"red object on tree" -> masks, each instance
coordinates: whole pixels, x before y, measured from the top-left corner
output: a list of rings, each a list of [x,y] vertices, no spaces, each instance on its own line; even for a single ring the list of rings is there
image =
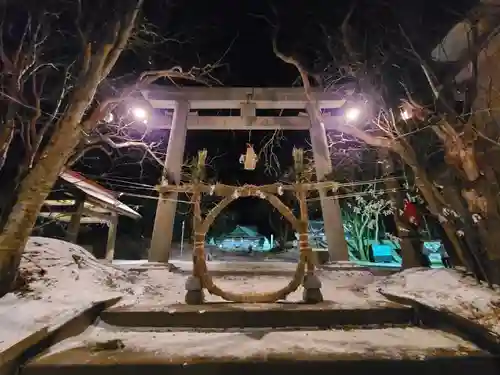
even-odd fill
[[[408,200],[404,200],[404,212],[403,214],[407,221],[412,224],[416,226],[419,226],[419,222],[418,213],[416,205],[415,205]]]

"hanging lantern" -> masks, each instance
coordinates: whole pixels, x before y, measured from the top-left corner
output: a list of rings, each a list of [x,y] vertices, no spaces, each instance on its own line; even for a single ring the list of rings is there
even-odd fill
[[[248,143],[247,142],[247,146],[246,153],[241,155],[239,160],[241,164],[243,164],[245,170],[255,170],[258,159],[257,155],[254,150],[252,145]]]

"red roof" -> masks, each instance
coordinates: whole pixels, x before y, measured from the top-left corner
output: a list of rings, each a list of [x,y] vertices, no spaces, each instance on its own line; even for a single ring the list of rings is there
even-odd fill
[[[116,193],[102,186],[96,182],[87,178],[79,173],[69,169],[65,169],[59,176],[68,182],[72,183],[72,181],[78,181],[90,188],[94,189],[102,194],[105,194],[111,197],[117,197]]]
[[[65,168],[60,174],[60,178],[73,185],[87,196],[87,200],[92,200],[97,204],[105,208],[123,215],[136,219],[141,218],[140,214],[128,206],[117,199],[118,194],[115,193],[107,189],[95,182],[74,171]]]

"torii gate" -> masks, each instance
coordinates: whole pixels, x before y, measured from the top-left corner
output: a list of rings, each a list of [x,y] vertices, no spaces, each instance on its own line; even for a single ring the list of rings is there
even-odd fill
[[[154,86],[142,93],[145,99],[153,109],[171,112],[158,119],[151,119],[156,123],[160,122],[160,128],[170,129],[167,151],[163,175],[173,179],[176,183],[180,182],[187,130],[273,130],[277,129],[290,130],[309,130],[316,172],[318,180],[322,180],[324,176],[332,172],[332,166],[325,130],[334,129],[336,121],[344,121],[344,117],[332,114],[345,105],[349,96],[355,91],[349,87],[344,87],[334,92],[313,91],[314,103],[308,101],[302,88],[216,88],[194,87],[182,88]],[[151,244],[148,256],[149,261],[166,262],[169,258],[173,234],[173,227],[177,204],[177,192],[164,195],[158,202]],[[320,195],[326,237],[329,249],[330,260],[338,261],[348,260],[348,253],[339,203],[337,199],[328,199],[323,191]],[[202,116],[197,111],[208,109],[240,109],[240,114],[233,116]],[[291,109],[298,113],[294,116],[259,116],[260,111],[270,109]],[[323,111],[323,121],[318,121],[313,105]]]

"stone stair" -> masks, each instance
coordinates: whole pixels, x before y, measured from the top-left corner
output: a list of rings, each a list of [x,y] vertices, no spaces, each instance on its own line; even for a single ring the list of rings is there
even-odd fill
[[[340,309],[333,301],[314,305],[286,303],[268,304],[246,304],[214,303],[197,306],[184,305],[111,307],[102,312],[99,320],[84,333],[61,342],[30,361],[22,370],[21,375],[126,374],[154,374],[158,373],[179,374],[277,374],[295,371],[347,371],[351,374],[382,371],[386,374],[416,373],[445,374],[469,374],[474,372],[486,375],[499,373],[497,354],[447,325],[441,324],[439,316],[422,314],[415,307],[394,303],[382,306],[370,306],[364,309]]]
[[[323,329],[368,326],[409,325],[414,317],[413,308],[397,304],[392,304],[362,309],[353,309],[337,308],[334,302],[325,302],[313,305],[294,303],[252,304],[217,303],[209,303],[202,305],[194,305],[178,304],[165,307],[157,307],[145,305],[126,307],[113,307],[106,310],[101,314],[102,321],[108,324],[125,327],[135,327],[210,328],[222,329],[237,328],[317,328]]]

